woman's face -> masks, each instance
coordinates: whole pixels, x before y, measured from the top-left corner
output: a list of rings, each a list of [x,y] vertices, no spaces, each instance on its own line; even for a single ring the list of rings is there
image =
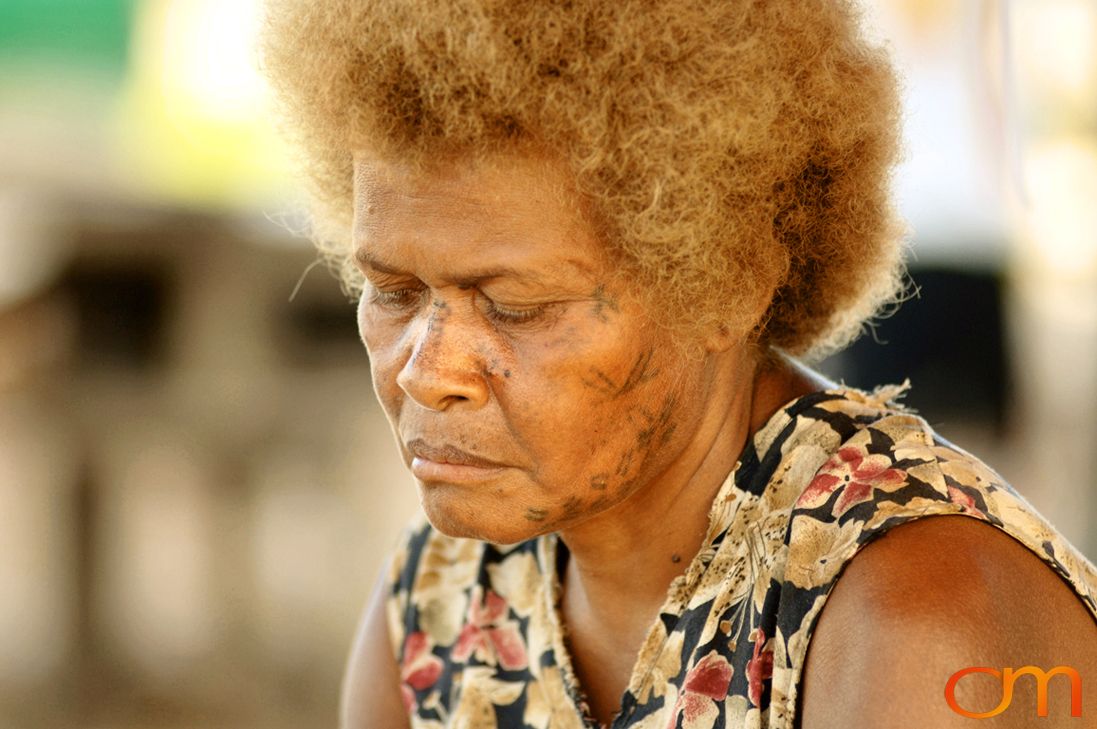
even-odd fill
[[[404,460],[418,480],[422,504],[431,522],[445,533],[508,544],[567,527],[613,508],[651,484],[690,440],[692,419],[706,390],[702,363],[686,364],[646,317],[643,308],[614,277],[602,245],[579,215],[557,169],[525,158],[510,157],[476,168],[454,165],[445,171],[415,175],[403,166],[358,158],[355,167],[354,256],[367,280],[358,310],[360,333],[370,355],[374,388],[390,422]]]

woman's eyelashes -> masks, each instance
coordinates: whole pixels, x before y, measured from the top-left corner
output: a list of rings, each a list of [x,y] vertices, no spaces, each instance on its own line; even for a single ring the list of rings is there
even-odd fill
[[[372,292],[369,301],[384,308],[405,310],[418,303],[424,296],[423,290],[419,289],[406,288],[391,290],[382,290],[372,286]]]
[[[519,324],[533,322],[541,318],[547,309],[547,305],[541,305],[518,309],[514,309],[501,306],[486,296],[482,296],[484,301],[485,315],[490,319],[498,323],[507,324]]]
[[[484,316],[495,324],[516,325],[536,322],[544,316],[548,308],[545,304],[523,307],[510,307],[500,304],[477,290],[474,295]],[[370,303],[398,314],[410,315],[428,300],[429,292],[425,287],[406,287],[384,290],[371,285]]]

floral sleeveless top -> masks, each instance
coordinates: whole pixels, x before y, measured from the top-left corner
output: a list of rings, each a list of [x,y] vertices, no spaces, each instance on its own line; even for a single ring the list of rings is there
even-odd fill
[[[845,564],[866,544],[898,524],[931,515],[957,514],[984,521],[1008,532],[1057,572],[1097,618],[1097,570],[1009,485],[981,462],[937,436],[923,419],[891,402],[906,385],[880,388],[871,394],[850,388],[818,392],[796,399],[777,412],[750,442],[715,498],[703,547],[673,584],[642,646],[613,728],[716,727],[794,729],[805,659],[816,620]],[[571,669],[558,610],[557,556],[563,548],[555,534],[505,546],[443,536],[422,520],[409,531],[391,566],[387,621],[401,672],[403,700],[414,727],[575,729],[595,726]]]

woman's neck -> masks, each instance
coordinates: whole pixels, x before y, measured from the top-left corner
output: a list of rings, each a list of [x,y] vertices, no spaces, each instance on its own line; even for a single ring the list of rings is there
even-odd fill
[[[779,408],[797,397],[834,385],[810,370],[783,357],[745,366],[728,377],[713,378],[709,401],[714,405],[701,415],[694,438],[669,467],[620,505],[560,534],[568,553],[561,569],[562,598],[561,611],[569,636],[569,648],[574,668],[597,719],[608,722],[616,710],[645,637],[653,625],[673,579],[684,572],[704,544],[714,498],[738,460],[747,442]]]
[[[722,483],[735,466],[748,441],[780,407],[799,396],[835,385],[816,373],[782,356],[757,365],[745,364],[737,377],[713,378],[710,401],[716,406],[702,413],[693,439],[667,468],[622,503],[560,534],[571,555],[563,586],[584,591],[593,606],[636,604],[653,620],[652,605],[657,610],[673,577],[683,572],[694,555],[699,551],[708,528],[712,502]],[[620,616],[619,606],[608,612]],[[736,388],[735,381],[750,383]]]

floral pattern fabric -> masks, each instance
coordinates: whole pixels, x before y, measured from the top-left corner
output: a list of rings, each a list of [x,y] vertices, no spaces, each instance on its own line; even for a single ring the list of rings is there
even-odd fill
[[[704,546],[670,587],[664,604],[642,646],[612,729],[734,728],[795,729],[803,667],[816,620],[844,566],[864,545],[899,524],[932,515],[963,515],[1001,528],[1040,557],[1070,585],[1089,610],[1097,617],[1097,570],[1003,479],[975,458],[936,435],[922,418],[890,402],[904,389],[892,386],[869,393],[849,388],[813,393],[785,405],[755,435],[714,499]],[[580,729],[595,726],[570,666],[558,609],[557,557],[564,547],[553,533],[513,546],[446,537],[421,520],[410,528],[392,563],[387,621],[401,672],[403,700],[414,728]]]

